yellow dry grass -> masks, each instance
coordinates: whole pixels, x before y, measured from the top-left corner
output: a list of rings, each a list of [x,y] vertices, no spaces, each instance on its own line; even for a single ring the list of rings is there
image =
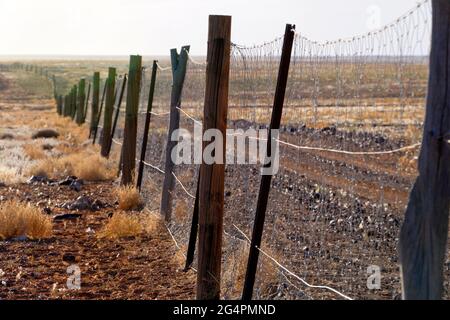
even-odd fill
[[[116,188],[116,194],[118,198],[119,205],[119,209],[127,211],[139,209],[142,205],[143,204],[143,200],[140,195],[139,191],[133,186],[123,186]]]
[[[34,144],[28,143],[30,144],[26,144],[22,147],[26,155],[32,160],[38,160],[46,158],[47,156],[42,147],[40,144]]]
[[[50,158],[40,161],[35,165],[31,167],[28,173],[31,175],[45,176],[53,178],[60,178],[69,175],[74,175],[81,179],[88,181],[103,181],[115,179],[115,167],[112,162],[89,150],[84,150],[79,153],[75,153],[64,155],[59,158]]]
[[[113,216],[99,233],[100,238],[114,239],[118,239],[128,237],[134,237],[138,236],[142,233],[144,229],[138,217],[132,216],[126,214],[121,212],[116,212]]]
[[[51,236],[52,232],[52,223],[50,218],[42,213],[37,207],[14,201],[8,201],[0,204],[0,239],[4,240],[22,236],[26,236],[28,238],[33,240],[47,238]]]

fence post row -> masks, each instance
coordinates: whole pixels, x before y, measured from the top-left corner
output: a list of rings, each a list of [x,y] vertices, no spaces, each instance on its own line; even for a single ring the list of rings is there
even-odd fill
[[[264,174],[261,178],[260,188],[258,198],[250,248],[244,285],[242,297],[243,300],[251,300],[252,297],[258,262],[259,254],[264,227],[265,217],[270,190],[272,175]],[[267,156],[269,157],[279,150],[272,150],[272,145],[274,137],[272,130],[279,130],[281,122],[287,83],[288,79],[291,56],[295,32],[295,26],[288,24],[286,26],[284,37],[278,76],[270,125],[267,144]],[[263,168],[270,168],[273,164],[266,160]]]
[[[430,73],[427,98],[426,115],[422,145],[419,161],[419,175],[411,192],[404,223],[401,230],[399,249],[402,277],[403,298],[410,300],[441,299],[444,291],[443,285],[444,279],[443,274],[448,233],[450,198],[450,168],[448,164],[450,160],[450,148],[448,143],[450,132],[450,103],[448,99],[450,88],[448,83],[450,62],[450,31],[448,27],[450,23],[450,4],[448,0],[433,0],[432,44],[430,58]]]
[[[78,90],[78,106],[76,116],[76,122],[79,126],[80,125],[84,123],[83,119],[84,115],[85,97],[85,86],[86,82],[84,78],[79,81]]]
[[[89,138],[91,138],[92,134],[95,130],[98,124],[97,121],[99,104],[100,78],[100,73],[98,72],[94,72],[93,79],[93,88],[92,101],[91,108],[90,127]]]
[[[108,77],[106,81],[106,100],[105,105],[103,126],[101,140],[102,140],[101,149],[101,154],[104,158],[108,156],[109,145],[111,142],[111,132],[113,111],[115,92],[116,68],[109,67]]]
[[[173,132],[179,129],[180,113],[178,109],[181,105],[181,99],[185,76],[190,46],[183,46],[179,55],[176,49],[171,49],[171,59],[173,82],[171,95],[170,116],[167,142],[166,149],[165,174],[162,193],[160,213],[164,216],[166,221],[170,221],[172,212],[173,192],[175,185],[175,181],[172,173],[175,165],[172,159],[172,150],[175,148],[177,139],[172,139]]]
[[[206,164],[203,159],[200,171],[199,206],[199,232],[198,255],[197,296],[198,300],[215,300],[220,299],[221,266],[224,199],[224,187],[227,119],[230,59],[231,44],[230,40],[231,32],[231,16],[214,16],[209,17],[208,45],[207,58],[206,83],[203,132],[210,129],[216,129],[220,131],[223,139],[223,146],[215,145],[223,150],[215,150],[216,156],[221,153],[221,163]],[[203,151],[207,145],[207,142],[203,142]]]
[[[137,118],[139,107],[140,90],[142,74],[142,57],[138,55],[130,56],[130,61],[128,77],[127,95],[124,134],[122,156],[122,172],[121,185],[129,185],[133,183],[136,157],[137,124]]]
[[[123,98],[127,81],[127,76],[126,73],[123,77],[121,86],[121,90],[119,95],[119,99],[118,103],[116,107],[116,110],[114,118],[113,125],[111,133],[111,141],[113,140],[115,133],[119,116]],[[112,143],[111,143],[109,147],[108,154],[108,158],[109,156],[111,151]]]
[[[97,119],[95,128],[93,140],[93,144],[95,144],[97,136],[99,125],[101,119],[101,115],[103,110],[104,103],[106,92],[107,86],[107,82],[106,80],[104,85],[101,102],[100,106],[100,110],[99,110]]]
[[[142,146],[140,156],[137,181],[136,186],[140,192],[141,191],[144,167],[144,163],[146,156],[148,137],[151,119],[151,114],[153,106],[153,101],[156,82],[157,70],[157,62],[155,59],[153,62],[151,79],[149,93],[144,130],[142,142]]]

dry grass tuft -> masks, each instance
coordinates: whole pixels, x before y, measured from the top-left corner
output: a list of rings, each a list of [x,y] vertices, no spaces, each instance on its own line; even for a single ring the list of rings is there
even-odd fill
[[[51,236],[52,232],[52,223],[50,218],[42,213],[39,208],[13,201],[7,201],[9,202],[0,203],[0,239],[4,240],[24,236],[33,240],[47,238]]]
[[[116,189],[116,194],[118,198],[119,204],[119,209],[128,211],[130,210],[134,210],[139,209],[142,207],[143,201],[138,190],[135,187],[131,186],[122,186]]]
[[[32,160],[38,160],[43,159],[47,157],[45,152],[41,146],[42,145],[36,144],[24,144],[23,147],[25,154]]]
[[[99,234],[99,238],[116,239],[130,237],[134,237],[138,236],[142,233],[144,229],[138,217],[135,217],[119,212],[114,214],[112,218],[108,222]]]
[[[100,181],[111,180],[115,178],[114,166],[106,159],[97,154],[94,154],[88,151],[81,151],[80,153],[76,153],[65,155],[59,158],[47,159],[40,161],[29,170],[28,175],[34,175],[45,176],[53,178],[60,178],[69,175],[74,175],[81,179],[88,181]]]

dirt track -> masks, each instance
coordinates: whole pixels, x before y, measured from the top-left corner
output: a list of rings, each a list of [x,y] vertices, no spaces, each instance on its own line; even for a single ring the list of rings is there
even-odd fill
[[[82,215],[79,219],[53,222],[53,235],[50,239],[38,241],[0,241],[0,299],[177,299],[190,299],[194,298],[195,275],[192,271],[185,273],[171,238],[163,226],[159,226],[156,232],[138,237],[119,240],[106,240],[97,238],[98,231],[105,225],[109,216],[117,211],[117,203],[112,191],[115,186],[113,182],[86,183],[80,192],[72,190],[66,186],[51,185],[46,183],[23,183],[0,186],[0,202],[13,199],[37,204],[51,216],[63,213],[77,213]],[[14,73],[0,74],[0,113],[0,128],[14,132],[29,132],[13,126],[4,127],[2,119],[21,118],[20,125],[27,128],[35,119],[52,118],[55,107],[51,99],[28,92],[16,84]],[[104,205],[97,211],[82,210],[75,212],[60,207],[64,202],[72,201],[83,195],[96,199]],[[67,267],[75,264],[81,269],[81,291],[68,290],[66,284],[68,278]]]

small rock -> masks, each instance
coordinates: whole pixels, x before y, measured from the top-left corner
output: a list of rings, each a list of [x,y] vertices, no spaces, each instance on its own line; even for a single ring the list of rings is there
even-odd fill
[[[51,138],[57,138],[59,137],[59,133],[55,130],[51,129],[42,129],[40,130],[39,130],[32,135],[32,139],[36,139]]]
[[[51,215],[52,213],[52,212],[51,208],[47,207],[45,207],[44,209],[43,207],[43,212],[48,215]]]
[[[76,262],[76,258],[75,255],[74,255],[70,253],[65,253],[62,258],[63,261],[65,262],[72,263]]]
[[[29,184],[40,183],[44,183],[48,182],[48,178],[44,176],[33,176],[29,179],[28,179],[27,183]]]
[[[83,215],[79,214],[62,214],[54,216],[54,221],[70,220],[74,220],[79,218]]]
[[[49,144],[45,144],[43,145],[42,146],[43,150],[50,151],[54,149],[54,146]]]
[[[69,187],[72,191],[73,190],[77,192],[80,192],[82,190],[82,186],[83,184],[79,181],[78,180],[73,182],[72,182]]]
[[[27,241],[28,239],[28,237],[26,235],[22,235],[14,238],[12,238],[12,241],[23,242],[23,241]]]
[[[4,133],[0,135],[0,140],[13,140],[15,138],[13,134],[9,133]]]
[[[75,176],[69,176],[64,179],[58,182],[58,185],[63,186],[70,186],[73,182],[78,180],[79,179]]]

